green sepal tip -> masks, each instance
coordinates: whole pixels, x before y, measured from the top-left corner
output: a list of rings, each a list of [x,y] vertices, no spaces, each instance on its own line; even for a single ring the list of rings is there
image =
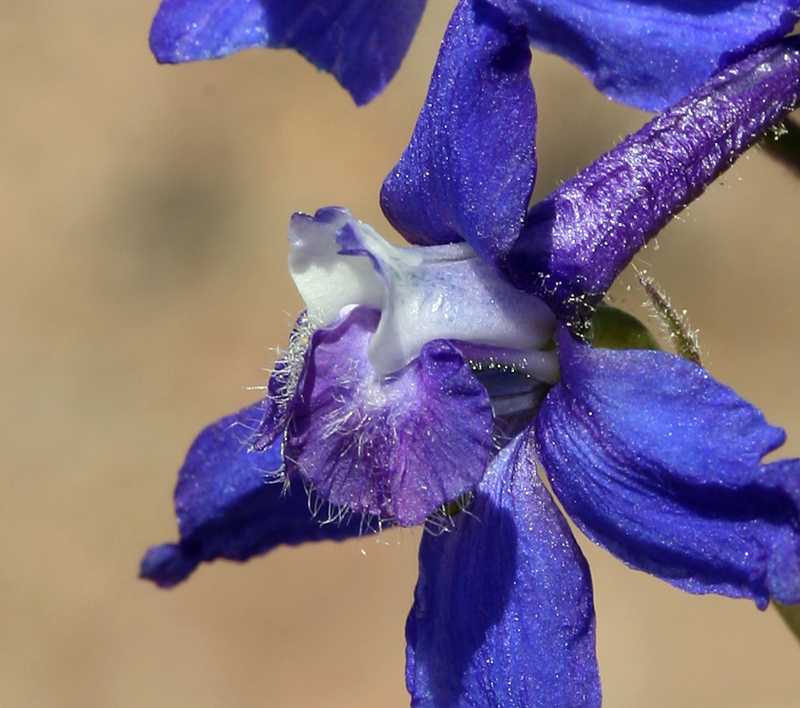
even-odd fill
[[[682,357],[698,365],[702,365],[699,344],[696,332],[692,330],[686,317],[686,311],[678,312],[672,305],[666,294],[655,282],[652,278],[647,277],[643,274],[637,274],[637,278],[644,289],[650,301],[652,308],[661,321],[664,328],[668,334],[677,354]]]

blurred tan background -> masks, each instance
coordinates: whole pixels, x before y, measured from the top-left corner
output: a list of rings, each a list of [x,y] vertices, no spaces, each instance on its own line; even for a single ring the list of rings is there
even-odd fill
[[[177,468],[193,436],[207,423],[257,398],[247,386],[261,385],[301,303],[285,270],[285,230],[291,212],[340,203],[387,234],[377,190],[409,138],[453,0],[432,0],[400,74],[382,98],[358,111],[334,81],[291,52],[248,52],[219,62],[158,68],[147,49],[147,31],[157,2],[5,0],[0,5],[0,496],[0,707],[273,708],[405,707],[403,626],[415,580],[418,533],[386,534],[381,539],[280,550],[242,566],[220,562],[202,567],[189,582],[167,593],[137,579],[138,562],[146,547],[176,537],[171,498]],[[799,296],[800,179],[755,150],[638,258],[698,327],[708,368],[788,429],[787,454],[800,455]],[[759,613],[751,603],[687,595],[627,569],[601,551],[587,548],[596,586],[599,656],[608,708],[789,708],[800,705],[800,648],[773,612]],[[532,69],[540,104],[539,197],[643,122],[644,115],[609,103],[562,61],[537,54]],[[636,313],[644,296],[621,287],[617,297]]]

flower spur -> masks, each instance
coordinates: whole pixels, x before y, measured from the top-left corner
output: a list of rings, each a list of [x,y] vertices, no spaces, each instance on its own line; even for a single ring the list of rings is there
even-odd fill
[[[761,413],[690,361],[660,351],[596,349],[580,339],[604,290],[648,239],[795,104],[800,90],[800,42],[789,39],[733,65],[527,212],[535,171],[535,102],[529,78],[526,28],[483,3],[462,2],[448,28],[423,112],[409,146],[382,188],[382,206],[390,220],[415,247],[396,250],[339,208],[292,219],[293,271],[308,304],[285,363],[278,364],[266,399],[209,427],[196,440],[179,475],[176,499],[181,541],[150,550],[142,563],[142,575],[166,587],[181,581],[201,562],[220,557],[242,560],[282,543],[345,538],[377,527],[382,519],[411,526],[469,491],[469,513],[455,513],[448,533],[422,535],[420,576],[407,626],[407,682],[414,706],[596,706],[600,704],[590,573],[565,521],[535,471],[537,457],[566,511],[587,535],[626,562],[691,592],[716,592],[757,601],[800,602],[800,461],[760,462],[763,456],[783,443],[783,432],[766,424]],[[316,519],[302,488],[311,485],[315,498],[343,510]],[[480,363],[500,361],[500,375],[486,376]],[[265,482],[285,475],[291,490]],[[558,355],[560,381],[550,364]],[[519,323],[508,332],[502,318]]]

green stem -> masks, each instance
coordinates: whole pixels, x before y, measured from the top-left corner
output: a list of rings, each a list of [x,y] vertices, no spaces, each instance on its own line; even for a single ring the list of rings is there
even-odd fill
[[[654,279],[646,276],[642,273],[637,273],[637,278],[644,289],[650,300],[651,305],[665,327],[678,355],[701,366],[700,350],[697,335],[691,328],[686,317],[686,311],[679,313],[673,306],[663,290],[655,283]]]
[[[800,604],[788,605],[773,601],[773,604],[789,628],[800,642]]]

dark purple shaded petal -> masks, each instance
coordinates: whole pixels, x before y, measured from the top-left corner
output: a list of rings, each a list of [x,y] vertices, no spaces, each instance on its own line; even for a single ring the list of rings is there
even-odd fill
[[[548,394],[534,423],[538,454],[557,495],[569,515],[588,536],[634,568],[650,572],[691,593],[711,592],[752,599],[765,608],[770,597],[789,604],[800,602],[800,459],[762,465],[761,458],[784,442],[784,431],[768,425],[760,411],[711,378],[702,368],[677,356],[656,351],[595,349],[575,342],[564,330],[559,337],[562,379]]]
[[[492,0],[494,4],[527,17],[531,44],[560,55],[577,65],[592,81],[596,87],[613,99],[648,110],[662,110],[680,99],[730,63],[732,57],[741,57],[787,34],[796,22],[800,0],[662,0],[658,2],[635,0]]]
[[[505,250],[518,233],[532,191],[536,169],[535,149],[536,103],[529,75],[530,54],[524,25],[512,24],[506,15],[489,6],[484,0],[461,0],[444,37],[426,101],[406,151],[384,182],[380,202],[389,221],[413,244],[431,245],[466,240],[485,259],[492,260],[498,252]]]
[[[379,94],[395,74],[411,42],[424,10],[426,0],[273,0],[163,0],[154,20],[150,34],[150,48],[160,63],[173,63],[216,58],[250,47],[293,48],[319,68],[331,72],[359,105],[366,103]]]
[[[589,568],[565,521],[538,476],[531,447],[523,433],[497,455],[478,488],[472,509],[455,517],[453,530],[436,535],[424,534],[420,549],[420,575],[406,628],[407,646],[406,680],[414,708],[496,708],[500,706],[555,708],[588,708],[601,706],[600,685],[595,650],[594,613]]]
[[[244,561],[255,555],[262,554],[281,544],[293,545],[312,540],[342,540],[370,530],[361,518],[351,518],[342,523],[322,523],[327,518],[315,518],[309,509],[309,502],[301,480],[295,480],[287,490],[279,473],[283,467],[281,430],[273,430],[271,444],[260,452],[251,448],[251,440],[258,430],[264,441],[265,429],[264,422],[277,414],[277,408],[269,398],[210,425],[195,440],[180,471],[174,498],[180,535],[180,542],[151,548],[142,560],[140,575],[163,587],[171,587],[187,578],[200,562],[221,558]]]
[[[800,101],[800,38],[795,36],[739,62],[635,133],[531,209],[518,242],[509,252],[504,266],[509,277],[517,286],[542,298],[562,321],[579,328],[614,280],[635,254],[677,213],[697,197],[752,144]]]
[[[479,384],[459,350],[442,339],[424,345],[420,357],[392,376],[379,378],[367,359],[369,341],[378,324],[379,312],[357,307],[342,321],[328,329],[318,330],[313,336],[309,357],[299,384],[286,437],[285,457],[291,475],[295,470],[329,503],[358,512],[365,512],[409,526],[421,523],[436,509],[472,488],[484,473],[491,448],[492,411],[485,389]]]

